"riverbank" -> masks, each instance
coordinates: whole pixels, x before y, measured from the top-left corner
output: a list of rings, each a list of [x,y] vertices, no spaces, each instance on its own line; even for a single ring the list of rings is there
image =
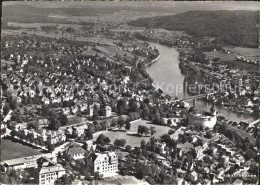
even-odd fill
[[[158,55],[157,58],[154,59],[149,63],[144,66],[146,67],[153,64],[155,62],[157,62],[161,55]]]
[[[176,47],[167,47],[162,45],[158,43],[148,42],[152,47],[156,47],[159,51],[160,57],[157,62],[154,63],[146,68],[147,72],[153,80],[153,85],[160,88],[164,93],[172,97],[176,97],[179,99],[190,97],[190,95],[182,89],[178,89],[178,87],[183,87],[184,82],[185,78],[185,73],[181,72],[179,65],[181,57],[179,57],[181,50],[177,51],[179,49]],[[243,114],[230,111],[223,106],[217,106],[219,112],[225,117],[229,120],[240,122],[241,121],[251,122],[257,119],[257,118],[250,115]],[[212,102],[207,101],[203,99],[197,99],[196,104],[196,108],[202,110],[209,111],[210,107],[212,106]],[[187,100],[187,102],[191,104],[193,100]]]
[[[236,92],[234,87],[231,93],[227,88],[229,84],[222,81],[229,78],[233,81],[233,86],[237,86],[236,84],[237,82],[227,75],[227,76],[221,75],[224,73],[215,72],[212,70],[195,65],[190,66],[184,62],[180,60],[179,66],[183,74],[188,74],[188,76],[186,75],[185,80],[188,85],[194,85],[197,83],[196,88],[197,86],[197,91],[195,92],[204,93],[206,88],[198,88],[200,87],[204,87],[206,86],[216,93],[206,100],[208,102],[214,103],[227,110],[239,114],[248,115],[257,120],[257,115],[256,108],[252,100],[250,100],[250,96],[246,96],[246,92],[244,95],[242,94],[243,90],[243,86],[239,87],[240,92]],[[245,103],[248,102],[248,105]],[[228,69],[231,70],[233,69]]]

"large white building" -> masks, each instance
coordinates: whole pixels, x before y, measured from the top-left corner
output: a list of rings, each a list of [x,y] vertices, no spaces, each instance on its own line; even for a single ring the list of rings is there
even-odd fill
[[[35,183],[42,185],[50,185],[55,184],[55,181],[59,178],[66,174],[66,170],[60,165],[55,162],[55,158],[52,154],[48,153],[48,154],[32,156],[22,158],[18,158],[1,162],[1,166],[4,171],[11,170],[11,169],[15,170],[32,169],[39,175],[39,179],[37,178],[33,179],[35,180],[34,184]]]
[[[99,172],[99,174],[103,176],[103,177],[107,177],[115,175],[118,170],[118,157],[116,153],[117,152],[107,152],[103,153],[95,153],[94,166],[94,173]]]
[[[215,105],[213,105],[210,110],[210,112],[202,111],[198,111],[196,110],[188,113],[187,115],[188,123],[192,125],[198,126],[202,126],[206,128],[207,127],[211,129],[215,126],[217,119],[216,113],[216,109]]]
[[[58,165],[50,165],[52,166],[48,166],[42,167],[39,173],[39,185],[51,185],[55,184],[55,181],[59,178],[66,174],[66,171],[62,166]]]
[[[39,185],[50,185],[55,184],[55,181],[59,178],[66,174],[66,171],[61,165],[57,164],[53,161],[46,157],[43,157],[38,160],[39,180]]]

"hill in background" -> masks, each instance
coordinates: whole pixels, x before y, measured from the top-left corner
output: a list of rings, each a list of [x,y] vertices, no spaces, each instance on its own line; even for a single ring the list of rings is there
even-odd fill
[[[223,10],[219,11],[190,11],[174,15],[166,16],[160,16],[148,18],[140,18],[134,21],[127,23],[132,26],[144,27],[149,28],[161,28],[171,30],[184,31],[192,36],[197,37],[205,37],[203,36],[215,37],[215,42],[217,43],[238,46],[258,47],[259,37],[259,30],[258,26],[259,20],[259,11],[228,11]]]

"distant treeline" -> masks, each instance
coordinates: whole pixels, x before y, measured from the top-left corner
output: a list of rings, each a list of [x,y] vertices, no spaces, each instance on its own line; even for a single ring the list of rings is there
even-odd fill
[[[48,25],[46,26],[41,26],[41,29],[44,30],[48,31],[51,30],[57,30],[57,26]]]
[[[149,28],[161,28],[169,30],[184,31],[192,36],[197,37],[203,37],[207,36],[216,38],[214,42],[220,44],[224,44],[238,46],[258,47],[259,39],[259,32],[258,28],[259,18],[259,11],[226,11],[222,10],[220,11],[191,11],[174,15],[168,16],[160,16],[148,18],[140,18],[134,21],[127,23],[132,26],[144,27]]]

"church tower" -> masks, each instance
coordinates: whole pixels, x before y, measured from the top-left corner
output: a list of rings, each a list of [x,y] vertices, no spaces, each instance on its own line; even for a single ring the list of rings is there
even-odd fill
[[[215,105],[214,103],[210,109],[210,113],[212,116],[216,116],[217,112],[217,110]]]

